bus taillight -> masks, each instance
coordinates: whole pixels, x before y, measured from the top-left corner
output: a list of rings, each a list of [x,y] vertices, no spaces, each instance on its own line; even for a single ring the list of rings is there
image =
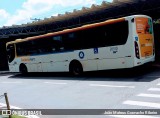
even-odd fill
[[[137,58],[140,59],[139,49],[138,44],[135,40],[135,53]]]

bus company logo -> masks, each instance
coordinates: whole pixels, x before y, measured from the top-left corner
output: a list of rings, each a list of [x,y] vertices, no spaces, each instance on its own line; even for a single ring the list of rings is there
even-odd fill
[[[118,47],[111,47],[110,50],[111,52],[116,53],[118,52]]]
[[[35,61],[35,58],[21,58],[21,61],[26,62]]]
[[[84,52],[80,51],[79,54],[79,58],[82,59],[83,59],[85,55],[84,56]]]

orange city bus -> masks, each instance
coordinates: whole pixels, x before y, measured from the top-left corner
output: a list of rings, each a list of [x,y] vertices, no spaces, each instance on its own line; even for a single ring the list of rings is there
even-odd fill
[[[154,47],[154,40],[153,33],[152,20],[149,16],[143,15],[133,15],[131,16],[114,19],[104,21],[86,25],[79,27],[74,28],[46,34],[27,38],[23,39],[18,39],[14,41],[8,42],[6,45],[9,66],[10,72],[19,72],[23,73],[32,72],[70,72],[75,75],[78,75],[85,71],[92,71],[113,69],[130,68],[142,65],[149,62],[153,62],[155,60]]]

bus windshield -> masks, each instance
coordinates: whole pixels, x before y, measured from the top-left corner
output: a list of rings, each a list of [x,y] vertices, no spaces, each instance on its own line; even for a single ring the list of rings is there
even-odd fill
[[[11,62],[14,60],[15,56],[15,49],[14,44],[9,44],[7,47],[7,53],[8,61]]]

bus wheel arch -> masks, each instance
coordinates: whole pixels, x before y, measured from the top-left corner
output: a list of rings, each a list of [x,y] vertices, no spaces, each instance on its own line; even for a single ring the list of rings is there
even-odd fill
[[[19,71],[23,74],[29,73],[28,72],[27,66],[23,63],[21,63],[19,67]]]
[[[72,75],[77,76],[81,75],[83,72],[83,67],[80,61],[76,60],[72,60],[69,65],[69,71]]]

